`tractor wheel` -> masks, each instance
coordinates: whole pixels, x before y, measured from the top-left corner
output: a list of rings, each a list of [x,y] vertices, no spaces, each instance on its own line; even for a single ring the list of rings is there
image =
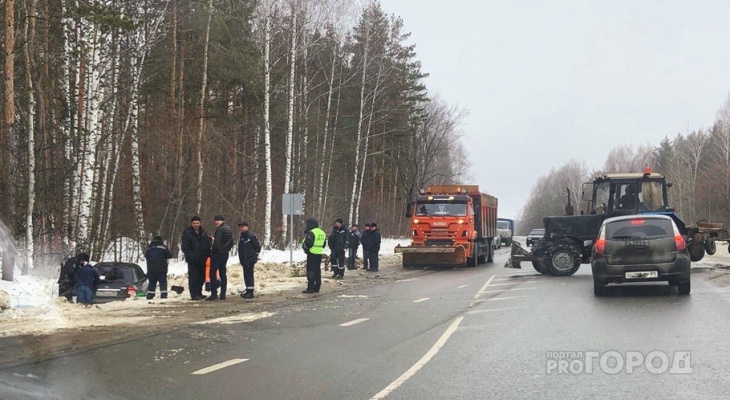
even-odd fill
[[[467,267],[476,267],[478,262],[478,249],[479,245],[478,242],[474,242],[474,244],[472,247],[472,252],[471,257],[467,257],[466,264]]]
[[[690,258],[692,262],[696,262],[700,261],[704,258],[705,254],[705,246],[701,243],[697,242],[699,243],[693,243],[688,246],[688,250],[690,255]]]
[[[705,240],[704,246],[707,254],[711,256],[715,254],[716,252],[716,242],[714,238],[709,238]]]
[[[537,261],[533,261],[532,264],[534,269],[538,272],[542,274],[548,274],[549,272],[548,268],[542,263]]]
[[[545,260],[550,273],[554,276],[571,276],[579,269],[582,258],[581,252],[573,245],[561,244],[548,248],[545,253]]]

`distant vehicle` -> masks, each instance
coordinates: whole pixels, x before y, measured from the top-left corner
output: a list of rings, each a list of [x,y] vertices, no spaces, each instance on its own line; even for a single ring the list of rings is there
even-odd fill
[[[514,220],[503,218],[498,218],[497,223],[497,229],[499,236],[499,240],[501,244],[506,246],[510,246],[512,242],[515,229],[514,228]]]
[[[106,302],[138,297],[145,297],[148,286],[148,281],[147,277],[139,265],[130,263],[112,262],[100,262],[93,267],[99,272],[101,278],[101,282],[95,291],[94,302]]]
[[[652,281],[668,281],[670,285],[677,286],[679,294],[686,295],[691,291],[690,272],[691,261],[686,242],[672,218],[664,215],[636,215],[608,218],[601,226],[598,237],[592,251],[592,267],[594,283],[594,295],[599,296],[605,294],[606,284],[611,283],[641,282]]]
[[[533,229],[526,238],[526,244],[528,247],[534,244],[539,240],[543,238],[545,233],[545,229]]]

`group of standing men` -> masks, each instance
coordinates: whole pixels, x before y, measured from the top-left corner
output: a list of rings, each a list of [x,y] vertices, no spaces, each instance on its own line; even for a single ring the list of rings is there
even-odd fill
[[[374,272],[378,272],[378,255],[382,238],[376,223],[365,224],[365,230],[361,233],[355,223],[348,230],[340,218],[336,219],[332,232],[328,238],[315,219],[311,218],[306,221],[305,238],[302,245],[304,251],[307,255],[307,270],[308,288],[302,293],[318,293],[321,286],[321,265],[324,248],[328,242],[331,253],[329,258],[333,273],[331,279],[343,279],[346,268],[350,270],[357,269],[355,262],[359,245],[363,246],[363,269]],[[345,254],[346,250],[348,251],[347,268]]]
[[[227,263],[230,251],[233,246],[233,234],[231,229],[226,223],[223,215],[215,215],[214,222],[217,227],[213,236],[208,235],[202,227],[200,218],[196,216],[191,219],[191,225],[182,233],[181,248],[188,266],[188,278],[191,300],[226,300],[227,288]],[[249,299],[254,297],[254,266],[262,249],[256,236],[249,232],[250,225],[246,222],[241,222],[238,224],[240,231],[238,250],[239,260],[243,268],[243,272],[246,289],[241,297]],[[210,267],[208,271],[211,293],[210,297],[203,296],[203,289],[206,279],[206,264],[209,258]]]

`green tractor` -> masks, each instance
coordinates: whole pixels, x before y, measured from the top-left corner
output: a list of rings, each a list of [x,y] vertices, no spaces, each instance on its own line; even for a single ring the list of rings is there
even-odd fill
[[[609,218],[617,216],[644,214],[660,214],[670,216],[674,221],[687,242],[692,262],[700,261],[707,254],[713,255],[716,250],[716,240],[728,240],[722,224],[705,223],[701,222],[693,226],[686,225],[668,204],[667,191],[672,185],[668,183],[663,175],[653,172],[648,168],[642,173],[607,174],[596,178],[592,182],[584,184],[582,200],[587,203],[587,209],[574,216],[574,209],[569,200],[565,216],[544,217],[545,236],[533,245],[531,251],[524,250],[518,242],[513,242],[511,256],[505,267],[510,268],[519,268],[522,261],[532,262],[534,268],[540,273],[558,276],[569,276],[574,274],[583,263],[589,263],[592,249],[602,223]]]

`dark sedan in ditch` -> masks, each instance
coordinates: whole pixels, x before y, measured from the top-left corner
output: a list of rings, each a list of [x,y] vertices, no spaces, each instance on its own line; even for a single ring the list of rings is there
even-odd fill
[[[666,215],[652,214],[645,214],[610,218],[603,222],[592,252],[592,266],[594,285],[594,295],[599,296],[605,294],[606,285],[612,283],[616,284],[634,282],[667,281],[670,285],[677,286],[679,294],[685,295],[691,292],[690,271],[690,257],[687,249],[686,238],[682,236],[673,220]]]
[[[138,297],[145,297],[148,285],[148,280],[146,275],[140,266],[132,263],[112,262],[99,262],[94,267],[99,273],[101,281],[95,291],[94,302],[105,302]]]

